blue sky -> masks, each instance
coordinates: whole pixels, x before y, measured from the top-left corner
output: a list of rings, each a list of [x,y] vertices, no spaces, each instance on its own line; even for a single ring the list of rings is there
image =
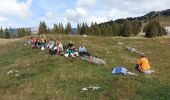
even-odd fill
[[[53,24],[56,23],[62,22],[64,24],[68,23],[66,22],[71,22],[72,26],[76,27],[77,23],[81,22],[85,22],[90,25],[91,21],[99,23],[104,22],[111,20],[114,20],[118,18],[124,18],[129,17],[140,16],[154,10],[158,11],[159,10],[169,9],[170,1],[168,0],[0,0],[0,24],[3,28],[8,27],[14,27],[12,28],[21,27],[38,27],[40,21],[45,21],[49,27],[53,27]]]

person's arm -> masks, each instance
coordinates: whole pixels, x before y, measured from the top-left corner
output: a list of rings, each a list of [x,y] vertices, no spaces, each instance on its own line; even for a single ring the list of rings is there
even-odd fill
[[[81,48],[79,46],[78,52],[82,51],[81,50]]]
[[[85,47],[84,46],[84,51],[87,52]]]
[[[139,58],[137,61],[138,66],[139,65],[141,65],[141,62]]]
[[[139,68],[142,72],[142,59],[139,59],[138,62]]]

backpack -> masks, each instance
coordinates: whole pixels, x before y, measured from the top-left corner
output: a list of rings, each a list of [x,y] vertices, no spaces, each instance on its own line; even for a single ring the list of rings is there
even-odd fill
[[[112,73],[113,75],[118,74],[127,75],[128,70],[126,68],[119,66],[121,67],[117,67],[113,69]]]

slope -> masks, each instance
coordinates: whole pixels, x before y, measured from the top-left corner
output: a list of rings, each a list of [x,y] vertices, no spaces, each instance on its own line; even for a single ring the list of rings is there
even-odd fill
[[[90,37],[84,38],[80,36],[51,35],[47,36],[48,39],[52,38],[55,39],[59,36],[62,40],[62,42],[65,46],[71,39],[77,48],[82,42],[91,54],[97,56],[102,59],[104,59],[108,64],[104,66],[91,64],[85,61],[78,59],[74,59],[66,58],[59,56],[52,56],[48,55],[48,51],[41,51],[37,49],[31,49],[30,45],[24,46],[23,43],[27,40],[26,38],[19,40],[15,42],[10,42],[0,46],[0,72],[0,99],[3,100],[42,100],[101,100],[127,99],[129,100],[133,99],[137,100],[146,99],[151,99],[156,100],[165,99],[163,100],[169,99],[170,95],[170,84],[169,86],[170,78],[169,70],[170,46],[170,38],[156,38],[152,39],[140,38],[133,38],[111,37]],[[111,72],[114,67],[119,66],[125,66],[132,71],[137,59],[138,55],[134,53],[130,52],[126,50],[124,45],[117,44],[121,42],[126,45],[134,47],[142,51],[148,51],[153,52],[147,54],[153,69],[155,69],[157,72],[151,75],[146,75],[139,73],[139,77],[129,76],[112,76]],[[91,86],[100,86],[101,89],[93,91],[89,91],[81,92],[81,88]],[[19,71],[20,77],[15,77],[15,75],[6,75],[7,72],[14,69]]]

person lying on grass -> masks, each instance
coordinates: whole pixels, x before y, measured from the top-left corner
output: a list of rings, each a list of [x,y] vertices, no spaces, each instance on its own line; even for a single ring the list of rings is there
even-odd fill
[[[143,72],[147,74],[149,74],[156,71],[153,70],[149,70],[151,69],[151,67],[147,58],[145,55],[146,54],[141,54],[139,59],[138,60],[136,65],[135,68],[137,71]]]

